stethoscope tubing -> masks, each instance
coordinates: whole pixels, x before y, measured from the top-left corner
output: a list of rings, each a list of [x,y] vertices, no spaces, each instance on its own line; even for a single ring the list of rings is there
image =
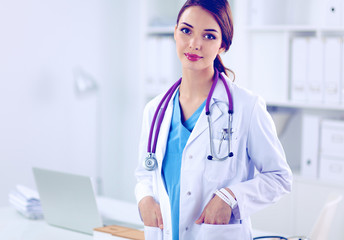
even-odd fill
[[[259,237],[256,237],[252,239],[254,240],[263,239],[267,239],[267,238],[271,239],[275,239],[288,240],[288,239],[282,236],[263,236]]]
[[[149,135],[147,147],[148,158],[152,158],[156,162],[155,156],[157,141],[163,119],[169,102],[178,86],[181,84],[182,78],[181,78],[171,86],[171,87],[165,94],[161,100],[154,114],[151,125]],[[229,122],[228,131],[232,131],[231,121],[233,112],[233,103],[231,94],[228,85],[223,77],[218,71],[216,68],[215,71],[213,81],[210,91],[206,100],[206,104],[205,108],[207,117],[210,122],[210,110],[209,108],[211,99],[219,78],[221,79],[225,87],[228,99],[228,104]],[[230,138],[229,145],[229,155],[223,158],[212,157],[216,155],[214,155],[211,146],[211,155],[207,157],[210,160],[214,159],[215,160],[223,160],[228,157],[232,157],[233,155],[230,144],[231,140]],[[158,122],[156,126],[154,138],[153,145],[152,147],[152,141],[156,120],[158,117]],[[210,140],[212,135],[211,128],[211,124],[209,121],[209,126]],[[164,105],[161,111],[160,110],[163,103]]]
[[[209,111],[210,101],[211,99],[214,91],[218,81],[219,76],[218,78],[219,73],[215,68],[215,76],[218,76],[216,77],[215,77],[213,81],[214,81],[212,85],[206,100],[206,104],[205,108],[206,112],[206,115],[210,115],[210,109]]]
[[[164,114],[166,110],[168,103],[177,87],[179,86],[181,82],[181,77],[176,83],[172,85],[170,89],[166,92],[156,109],[155,114],[154,114],[150,129],[149,137],[148,141],[147,150],[148,153],[152,153],[154,154],[156,150],[157,138],[160,130],[160,126],[162,122]],[[160,113],[157,127],[154,138],[153,146],[151,149],[151,144],[153,133],[154,128],[157,116],[158,116],[161,107],[165,101],[168,96],[168,99],[166,103],[165,104],[164,108],[161,113]]]

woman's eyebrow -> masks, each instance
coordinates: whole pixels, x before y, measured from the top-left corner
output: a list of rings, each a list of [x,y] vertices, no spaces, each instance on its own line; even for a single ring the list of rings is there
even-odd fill
[[[219,32],[217,30],[213,29],[204,29],[204,31],[217,32]]]
[[[193,26],[185,22],[182,22],[182,24],[184,24],[191,28],[193,28]]]
[[[214,29],[204,29],[204,31],[215,32],[219,33],[218,32],[218,31]],[[182,24],[186,25],[191,28],[193,28],[193,26],[192,25],[185,22],[182,22]]]

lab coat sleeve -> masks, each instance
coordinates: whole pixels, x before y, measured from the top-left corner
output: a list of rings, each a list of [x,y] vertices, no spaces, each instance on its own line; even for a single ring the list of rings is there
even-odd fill
[[[148,103],[144,109],[140,140],[139,145],[138,164],[135,171],[135,175],[137,182],[135,189],[135,196],[138,204],[141,199],[147,196],[154,196],[152,184],[152,180],[154,171],[147,171],[144,167],[144,160],[147,154],[147,146],[150,127],[150,112],[149,110],[152,103]]]
[[[253,161],[253,163],[258,172],[253,178],[236,184],[232,186],[228,186],[232,191],[236,197],[238,203],[237,207],[233,209],[233,213],[236,219],[242,219],[247,217],[259,210],[277,201],[285,194],[291,192],[292,174],[289,165],[287,164],[285,154],[277,135],[274,123],[269,113],[267,112],[265,103],[261,98],[257,97],[257,100],[253,108],[248,129],[247,142],[247,149],[248,161]]]

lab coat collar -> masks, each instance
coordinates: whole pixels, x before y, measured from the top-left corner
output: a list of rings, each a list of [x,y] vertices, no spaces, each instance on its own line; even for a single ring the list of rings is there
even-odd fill
[[[221,110],[217,103],[222,102],[226,102],[224,103],[228,104],[228,98],[226,92],[225,87],[221,79],[219,79],[213,93],[213,95],[211,99],[209,108],[211,117],[211,122],[213,123],[217,120],[224,114],[226,113],[225,111]],[[204,108],[191,134],[185,147],[185,148],[199,136],[208,128],[208,124],[207,115],[205,114],[205,110]],[[226,76],[225,79],[228,83]],[[230,83],[229,86],[230,88]]]

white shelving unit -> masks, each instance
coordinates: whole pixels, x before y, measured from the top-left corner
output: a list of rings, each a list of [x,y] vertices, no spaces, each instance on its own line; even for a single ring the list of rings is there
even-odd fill
[[[295,101],[292,95],[293,91],[292,80],[292,67],[293,41],[295,38],[316,39],[323,42],[327,40],[335,37],[343,41],[344,37],[344,4],[340,1],[304,0],[306,1],[288,0],[245,0],[236,2],[245,6],[240,9],[246,9],[239,13],[246,18],[242,27],[244,27],[248,38],[249,57],[248,73],[249,71],[249,82],[248,87],[262,96],[271,104],[276,103],[280,106],[302,108],[310,108],[315,109],[317,104],[320,110],[330,109],[331,110],[342,110],[344,106],[344,81],[341,79],[340,94],[340,100],[334,104],[324,100],[315,105],[313,100],[305,101]]]
[[[177,58],[173,36],[175,23],[179,9],[183,1],[169,0],[162,1],[156,0],[143,0],[141,3],[141,25],[142,33],[141,31],[140,76],[140,100],[142,109],[148,101],[169,88],[181,75],[180,69],[178,66],[179,62]]]
[[[272,26],[249,27],[245,28],[248,33],[250,54],[249,69],[250,77],[249,88],[260,94],[269,102],[285,102],[286,106],[292,107],[294,103],[298,109],[303,104],[306,106],[315,104],[311,100],[302,102],[293,100],[291,96],[292,86],[291,88],[292,54],[291,46],[294,38],[317,39],[321,39],[321,41],[326,41],[326,39],[337,38],[343,41],[344,37],[344,28],[340,27],[327,27],[305,26],[283,25],[270,25]],[[344,109],[344,84],[342,79],[342,82],[339,90],[341,95],[341,99],[338,103],[332,104],[324,102],[319,102],[319,109],[324,109],[328,107],[331,109]]]
[[[327,6],[326,3],[331,1],[306,0],[301,2],[296,0],[287,0],[291,7],[300,4],[299,8],[285,8],[289,13],[284,16],[292,16],[292,10],[304,12],[304,17],[300,14],[296,18],[274,23],[271,19],[265,24],[253,25],[248,16],[252,16],[250,3],[257,0],[247,0],[245,4],[247,12],[242,12],[247,18],[245,29],[248,40],[249,58],[248,70],[249,74],[248,88],[264,97],[270,109],[273,109],[272,115],[276,115],[288,113],[291,115],[286,123],[285,130],[280,138],[286,152],[287,158],[294,172],[294,185],[292,194],[277,204],[259,213],[252,218],[253,225],[270,232],[284,232],[290,235],[299,234],[308,234],[313,223],[328,195],[334,192],[344,194],[344,183],[319,178],[319,173],[315,178],[310,178],[303,175],[301,162],[308,160],[302,158],[303,148],[302,137],[303,127],[302,122],[303,116],[310,115],[318,117],[321,124],[322,119],[339,119],[344,120],[344,74],[342,74],[341,99],[339,103],[327,103],[323,100],[319,102],[309,100],[301,101],[292,100],[292,49],[293,39],[297,37],[324,39],[333,37],[344,38],[344,25],[325,26],[325,9],[322,13],[322,8]],[[344,203],[339,206],[329,239],[342,239],[344,235],[342,227],[343,221]],[[276,222],[276,217],[284,218],[283,224]],[[320,156],[319,152],[317,161],[319,166]],[[260,5],[265,0],[259,0]],[[307,137],[312,138],[311,132]]]
[[[302,147],[302,142],[297,138],[301,138],[300,130],[301,131],[302,116],[307,114],[318,115],[320,119],[332,118],[344,120],[344,63],[340,63],[343,68],[338,70],[338,74],[342,74],[341,84],[338,89],[340,93],[340,99],[335,103],[326,100],[324,96],[327,89],[325,85],[325,74],[320,85],[322,92],[322,100],[315,100],[307,96],[310,86],[311,85],[305,85],[304,94],[306,100],[294,99],[293,94],[293,44],[294,39],[316,39],[324,44],[326,40],[336,38],[342,42],[344,38],[344,4],[339,6],[343,11],[342,16],[343,20],[338,20],[337,24],[330,25],[326,17],[326,12],[331,1],[309,0],[301,2],[294,0],[287,0],[281,6],[285,9],[269,9],[267,4],[262,4],[272,2],[269,0],[247,0],[236,2],[246,6],[241,8],[247,10],[240,13],[247,19],[242,26],[245,30],[248,41],[247,47],[249,55],[248,66],[249,77],[247,87],[264,98],[269,106],[275,111],[272,114],[278,115],[281,108],[284,115],[289,109],[290,114],[297,115],[298,120],[291,124],[287,120],[287,125],[288,131],[284,131],[286,136],[281,136],[282,142],[289,151],[287,151],[287,158],[290,159],[294,171],[302,173],[301,165]],[[342,61],[344,62],[344,46],[342,43]],[[309,84],[313,79],[305,79],[305,84]],[[272,18],[263,18],[269,15],[274,16],[276,21]],[[278,13],[285,18],[283,20],[274,13]],[[278,8],[278,4],[270,3],[274,6]],[[340,2],[332,1],[333,5]]]

